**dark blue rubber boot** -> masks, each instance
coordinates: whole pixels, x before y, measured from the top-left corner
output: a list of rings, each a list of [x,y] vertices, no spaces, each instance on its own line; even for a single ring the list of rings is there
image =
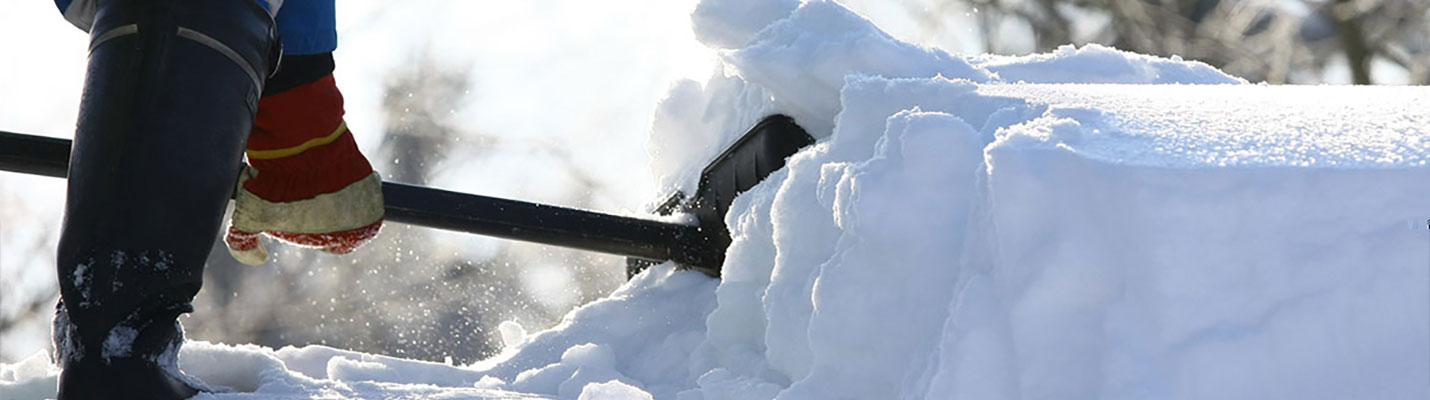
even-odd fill
[[[99,0],[91,37],[89,64],[69,169],[67,204],[57,259],[61,298],[55,329],[58,360],[64,369],[59,380],[59,399],[182,399],[198,392],[179,372],[175,364],[182,334],[175,318],[192,310],[191,301],[201,287],[204,262],[219,231],[264,83],[276,63],[277,47],[272,18],[253,0]]]

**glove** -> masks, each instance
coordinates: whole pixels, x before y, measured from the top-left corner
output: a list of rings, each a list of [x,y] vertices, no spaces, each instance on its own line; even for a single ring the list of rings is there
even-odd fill
[[[269,254],[259,238],[263,233],[285,242],[338,254],[348,253],[377,235],[382,225],[384,212],[380,178],[357,147],[343,120],[342,98],[330,72],[315,80],[263,96],[260,100],[256,119],[247,146],[246,154],[250,165],[242,171],[236,190],[235,208],[224,240],[233,258],[246,264],[257,265],[266,262]]]

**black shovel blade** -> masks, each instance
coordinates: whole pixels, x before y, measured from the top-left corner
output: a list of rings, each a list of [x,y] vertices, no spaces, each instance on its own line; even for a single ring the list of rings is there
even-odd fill
[[[785,166],[787,159],[805,147],[814,143],[814,139],[790,117],[779,113],[762,119],[707,166],[703,171],[695,195],[687,200],[683,193],[677,193],[655,211],[666,216],[676,212],[690,213],[696,216],[700,230],[700,245],[689,247],[696,250],[687,260],[675,260],[682,265],[705,273],[713,277],[719,277],[725,254],[732,241],[723,219],[736,197],[760,183],[774,172]],[[632,276],[651,265],[651,261],[632,259],[628,263],[628,274]]]

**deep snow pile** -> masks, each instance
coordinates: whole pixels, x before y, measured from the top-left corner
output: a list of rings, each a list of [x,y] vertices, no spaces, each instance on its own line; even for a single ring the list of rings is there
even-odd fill
[[[962,57],[898,42],[834,2],[708,0],[692,18],[702,41],[725,50],[720,71],[708,83],[678,82],[657,113],[649,149],[663,188],[689,191],[700,166],[756,120],[774,111],[792,115],[820,141],[791,159],[790,165],[738,200],[727,217],[734,237],[721,282],[661,265],[609,296],[572,312],[555,329],[529,334],[514,324],[504,326],[505,353],[472,366],[448,366],[313,347],[276,350],[193,343],[181,355],[181,367],[207,382],[243,392],[210,398],[409,397],[483,398],[527,393],[562,398],[758,399],[903,398],[1423,398],[1430,394],[1430,209],[1430,92],[1419,89],[1250,86],[1203,64],[1143,56],[1092,46],[1025,57]],[[0,368],[0,398],[33,398],[53,386],[53,368],[43,356]],[[1174,85],[1061,85],[1056,83],[1121,83]]]

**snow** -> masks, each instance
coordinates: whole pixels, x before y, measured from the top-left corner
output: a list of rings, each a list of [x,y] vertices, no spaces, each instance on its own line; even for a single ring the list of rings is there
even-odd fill
[[[39,399],[49,397],[54,397],[59,369],[51,362],[48,354],[44,351],[40,351],[14,364],[0,364],[0,398],[11,399]]]
[[[1092,45],[1080,48],[1070,45],[1064,45],[1052,52],[1024,57],[1013,57],[994,55],[983,55],[975,57],[971,62],[989,71],[1005,82],[1054,83],[1074,82],[1085,83],[1147,83],[1160,84],[1183,83],[1219,84],[1247,83],[1243,79],[1229,76],[1205,64],[1187,62],[1176,56],[1169,59],[1137,54],[1130,54],[1101,46]]]
[[[728,49],[741,47],[752,39],[756,33],[773,22],[782,20],[801,4],[799,0],[729,0],[725,1],[701,1],[691,16],[691,26],[698,40],[714,48]]]
[[[1297,167],[1343,169],[1394,169],[1423,166],[1430,157],[1430,143],[1425,142],[1423,118],[1406,111],[1429,106],[1425,92],[1388,87],[1225,86],[1180,86],[1174,87],[1103,85],[1098,86],[990,85],[979,88],[982,95],[1020,98],[1032,103],[1052,105],[1044,117],[1009,129],[994,147],[1035,148],[1064,147],[1085,157],[1118,164],[1185,169],[1216,167],[1255,168]]]
[[[680,390],[691,386],[696,376],[687,368],[688,356],[699,344],[704,335],[705,317],[714,305],[714,287],[719,283],[698,273],[674,271],[670,266],[664,266],[636,278],[605,299],[588,304],[566,316],[556,328],[528,336],[522,344],[473,367],[481,374],[509,382],[513,390],[576,397],[586,385],[614,380],[640,387],[659,398],[671,398]]]
[[[632,386],[623,383],[619,381],[611,381],[609,382],[592,384],[585,386],[577,400],[651,400],[654,398],[650,394]]]
[[[74,287],[78,289],[78,293],[80,296],[80,304],[86,305],[90,302],[91,294],[91,286],[93,279],[91,276],[90,263],[81,263],[76,265],[74,272],[72,274],[73,283]]]
[[[221,392],[202,398],[227,399],[370,398],[589,398],[594,399],[639,398],[641,394],[670,398],[679,390],[693,385],[694,377],[685,365],[689,353],[701,342],[704,318],[714,304],[714,287],[719,283],[701,274],[661,266],[627,284],[607,298],[584,306],[566,317],[559,327],[525,336],[519,344],[495,358],[471,366],[456,366],[353,352],[321,346],[291,347],[275,350],[252,345],[228,345],[194,341],[184,344],[179,355],[179,367],[188,375]],[[43,351],[15,365],[0,365],[0,399],[38,399],[53,395],[58,371]]]
[[[793,115],[819,142],[791,158],[788,166],[736,200],[725,220],[733,236],[721,281],[661,264],[638,276],[607,297],[572,311],[554,328],[532,333],[514,322],[500,326],[505,351],[490,360],[460,366],[400,359],[316,346],[282,349],[190,342],[180,352],[181,369],[211,385],[232,390],[204,398],[517,398],[532,396],[568,399],[1090,398],[1243,399],[1424,398],[1430,395],[1430,191],[1428,90],[1409,88],[1280,87],[1250,84],[1197,62],[1131,54],[1093,45],[1022,57],[960,56],[899,42],[839,4],[706,0],[692,18],[697,35],[720,53],[720,66],[707,82],[677,81],[656,111],[649,148],[658,188],[688,191],[703,164],[758,118],[776,112]],[[23,399],[52,395],[56,371],[43,353],[14,365],[0,365],[0,397]]]
[[[998,82],[1163,84],[1234,84],[1246,82],[1199,62],[1171,60],[1120,51],[1093,44],[1081,48],[1063,47],[1052,53],[1018,57],[996,56],[955,56],[940,49],[917,46],[894,39],[870,21],[835,2],[811,1],[765,28],[737,34],[752,37],[745,47],[718,52],[721,66],[705,84],[685,80],[677,82],[657,109],[649,145],[651,169],[660,190],[692,193],[701,167],[758,120],[775,111],[792,116],[816,138],[830,137],[841,111],[866,112],[864,108],[846,107],[841,94],[848,78],[862,76],[927,80],[936,77],[981,83]],[[711,20],[760,19],[770,10],[762,9],[747,15],[704,10],[744,10],[717,0],[705,0],[698,7],[693,19],[697,32]],[[887,103],[871,105],[881,118],[913,105],[911,99],[894,92]],[[709,47],[722,48],[727,41],[701,37]],[[927,100],[938,96],[919,96]]]
[[[132,327],[124,326],[118,326],[111,330],[102,345],[101,356],[105,359],[128,357],[132,355],[132,349],[134,342],[138,336],[139,332]]]
[[[1167,89],[1155,95],[1134,87],[1114,106],[1086,87],[995,88],[992,92],[1023,92],[1028,98],[1063,99],[1037,120],[1010,127],[987,149],[989,218],[996,250],[990,255],[994,268],[970,277],[965,285],[1001,302],[997,332],[1009,349],[991,357],[1019,360],[1013,375],[1002,377],[1024,397],[1213,398],[1424,398],[1430,373],[1427,322],[1426,195],[1423,140],[1428,122],[1413,109],[1424,107],[1430,93],[1369,88],[1328,89],[1247,87],[1211,92],[1195,87]],[[1216,106],[1216,100],[1234,98],[1242,107]],[[1156,112],[1142,107],[1151,99],[1162,99]],[[969,346],[955,346],[943,352],[956,354]],[[953,312],[949,323],[965,319]]]

